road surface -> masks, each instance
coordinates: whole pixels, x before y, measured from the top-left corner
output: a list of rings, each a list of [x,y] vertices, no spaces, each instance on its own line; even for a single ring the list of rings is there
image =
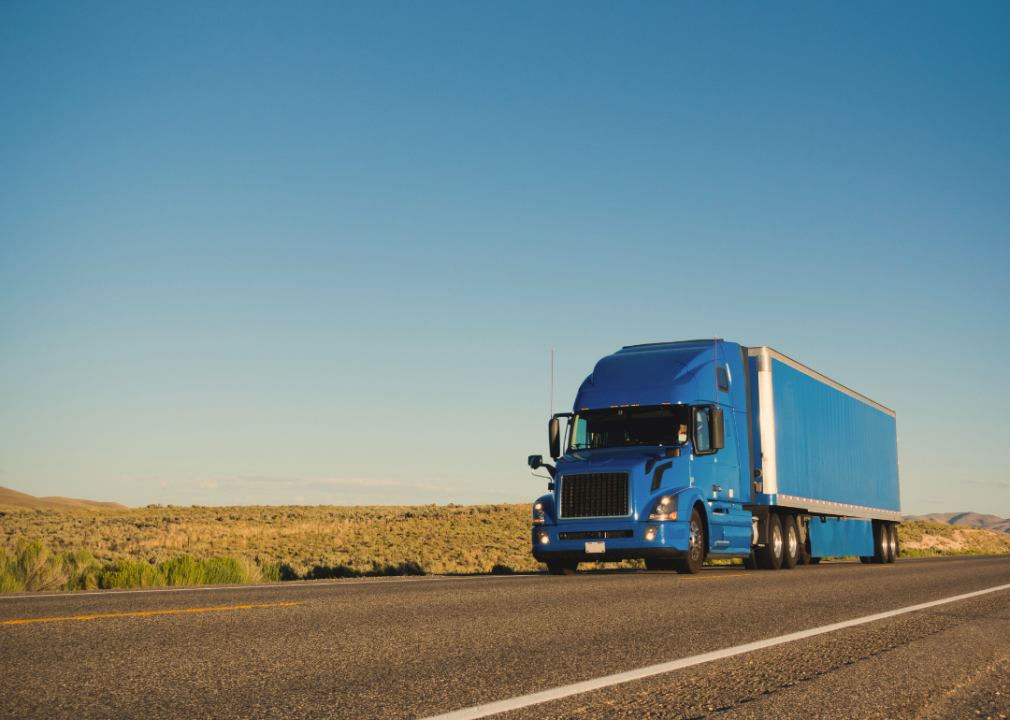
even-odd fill
[[[954,558],[908,559],[886,566],[835,563],[778,571],[748,571],[739,566],[706,569],[698,576],[643,572],[582,573],[574,577],[527,575],[493,577],[384,579],[201,588],[0,596],[0,717],[86,720],[92,718],[426,718],[727,649],[731,656],[508,711],[499,718],[908,718],[1010,717],[1010,588],[831,631],[824,626],[1010,584],[1010,556],[968,556]],[[781,643],[749,652],[738,649],[757,640]],[[782,636],[812,629],[821,633],[783,643]]]

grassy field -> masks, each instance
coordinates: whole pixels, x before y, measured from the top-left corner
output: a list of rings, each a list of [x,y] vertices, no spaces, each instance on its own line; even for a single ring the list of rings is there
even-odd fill
[[[122,587],[415,574],[441,574],[539,571],[529,549],[530,505],[502,505],[470,506],[371,507],[307,506],[275,507],[150,507],[134,509],[53,509],[0,507],[0,591]],[[908,522],[898,528],[903,555],[923,555],[1010,552],[1010,535],[928,522]],[[639,567],[639,562],[628,562],[623,567]]]

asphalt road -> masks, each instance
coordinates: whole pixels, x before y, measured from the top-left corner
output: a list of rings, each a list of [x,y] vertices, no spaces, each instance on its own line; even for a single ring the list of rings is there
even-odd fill
[[[355,580],[196,589],[171,589],[0,597],[0,622],[110,614],[115,616],[0,625],[0,717],[22,718],[421,718],[1009,583],[1010,557],[991,556],[903,560],[888,566],[835,563],[776,572],[707,567],[699,576],[641,572],[587,573],[572,577],[532,576]],[[1010,717],[1010,591],[1004,590],[508,712],[501,718],[720,718],[923,718]]]

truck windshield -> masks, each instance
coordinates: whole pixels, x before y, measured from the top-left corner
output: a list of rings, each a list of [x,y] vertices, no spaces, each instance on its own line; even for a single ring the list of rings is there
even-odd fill
[[[578,450],[640,446],[679,446],[687,443],[690,418],[689,407],[680,405],[660,405],[588,410],[575,414],[570,425],[569,450]]]

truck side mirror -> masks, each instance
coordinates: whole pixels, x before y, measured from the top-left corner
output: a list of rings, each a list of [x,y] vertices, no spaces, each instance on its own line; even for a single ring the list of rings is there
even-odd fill
[[[561,456],[560,447],[559,421],[557,417],[553,417],[549,423],[549,440],[550,454],[553,459],[556,460]]]
[[[532,455],[528,457],[528,464],[531,470],[535,470],[542,466],[542,455]]]
[[[725,434],[724,411],[720,408],[712,408],[711,413],[712,425],[710,430],[711,447],[714,451],[725,448]]]

